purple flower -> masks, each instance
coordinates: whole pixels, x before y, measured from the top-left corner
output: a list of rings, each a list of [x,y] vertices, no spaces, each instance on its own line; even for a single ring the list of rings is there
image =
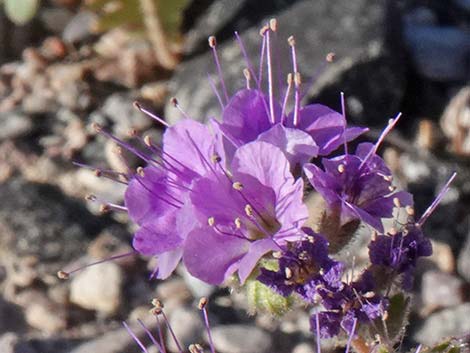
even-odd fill
[[[403,287],[406,289],[411,289],[413,274],[418,258],[421,257],[430,256],[432,253],[432,246],[430,240],[425,237],[420,227],[413,224],[405,226],[404,230],[394,234],[384,235],[379,235],[369,245],[369,256],[372,264],[391,269],[395,275],[404,274]]]
[[[369,324],[374,320],[382,316],[385,312],[388,305],[388,300],[374,292],[375,287],[372,275],[367,271],[362,274],[359,280],[350,284],[343,283],[343,286],[339,288],[333,288],[326,286],[318,289],[318,293],[322,298],[322,304],[327,310],[319,313],[320,331],[321,338],[328,338],[337,335],[341,327],[346,333],[351,334],[356,323]],[[317,331],[315,314],[310,319],[312,333]]]
[[[346,122],[342,115],[327,107],[319,104],[309,105],[299,109],[298,116],[298,123],[294,123],[294,111],[285,117],[278,102],[273,101],[273,118],[268,108],[268,97],[258,90],[254,89],[244,89],[235,94],[223,111],[223,120],[220,124],[220,129],[226,138],[237,147],[257,139],[271,143],[275,145],[285,152],[292,166],[303,163],[318,155],[328,155],[344,143],[353,140],[368,129],[362,128],[345,128]]]
[[[317,293],[317,286],[341,287],[342,264],[331,259],[328,255],[328,243],[324,237],[315,233],[309,229],[302,229],[307,233],[304,237],[304,240],[292,244],[288,244],[287,249],[282,252],[278,262],[279,267],[278,271],[273,271],[262,268],[260,269],[261,273],[257,279],[264,284],[272,288],[280,294],[287,297],[293,292],[298,292],[307,302],[313,302]]]
[[[181,259],[184,240],[187,234],[194,226],[191,217],[190,205],[186,205],[191,184],[195,180],[206,174],[210,168],[216,168],[210,160],[215,156],[222,160],[223,154],[219,139],[211,134],[206,126],[198,122],[186,119],[167,129],[163,139],[163,149],[159,151],[152,151],[155,155],[148,158],[148,165],[133,176],[125,193],[125,202],[129,215],[140,227],[134,236],[133,245],[138,252],[145,255],[158,256],[158,267],[157,278],[165,278],[170,275]]]
[[[359,219],[372,226],[379,231],[383,231],[383,226],[380,219],[392,217],[393,209],[397,199],[401,205],[411,205],[412,201],[411,194],[404,192],[394,192],[394,188],[391,184],[392,175],[385,163],[380,157],[372,153],[374,146],[369,143],[363,143],[358,146],[355,154],[348,154],[330,159],[322,159],[323,169],[313,164],[307,164],[304,168],[306,174],[315,190],[320,193],[326,202],[330,213],[339,214],[341,226],[352,220]]]
[[[289,163],[280,149],[266,142],[252,142],[237,149],[235,153],[229,169],[213,170],[193,183],[190,198],[196,219],[207,226],[197,227],[187,236],[184,247],[183,261],[191,274],[200,279],[209,283],[219,284],[237,270],[241,283],[245,281],[257,264],[260,258],[269,251],[277,250],[288,241],[299,239],[299,229],[307,217],[307,210],[302,201],[303,193],[303,182],[300,178],[296,182],[290,171]]]

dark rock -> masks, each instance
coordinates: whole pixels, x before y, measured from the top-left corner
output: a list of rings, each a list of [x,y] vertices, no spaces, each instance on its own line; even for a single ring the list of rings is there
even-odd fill
[[[309,91],[308,97],[339,109],[340,105],[339,91],[345,91],[351,111],[347,115],[357,122],[366,123],[373,122],[377,125],[382,125],[389,118],[396,114],[403,92],[404,74],[398,49],[389,47],[388,34],[396,25],[387,23],[392,19],[399,20],[399,14],[393,12],[389,14],[386,0],[365,1],[361,0],[348,1],[344,0],[331,2],[326,0],[313,2],[307,0],[292,2],[280,9],[274,5],[265,5],[263,18],[276,17],[278,21],[278,35],[279,43],[273,46],[273,56],[284,62],[281,80],[285,81],[284,75],[292,70],[289,48],[285,40],[292,34],[296,38],[299,69],[302,74],[305,90],[309,87],[309,78],[318,74],[319,69],[325,61],[326,54],[332,51],[336,53],[338,60],[320,73]],[[220,108],[207,80],[207,72],[216,73],[211,51],[207,48],[205,54],[197,56],[181,64],[171,83],[172,90],[183,108],[192,118],[203,121],[212,116],[219,114]],[[218,50],[228,91],[231,93],[246,86],[242,71],[246,66],[234,37],[224,42],[219,39],[220,45]],[[241,35],[249,56],[254,64],[258,60],[261,42],[259,28],[263,23],[259,17],[255,22],[249,17],[240,19],[230,25],[245,24],[230,29],[240,31],[247,27],[246,22],[251,24]],[[165,117],[172,123],[181,117],[179,111],[168,104]],[[399,38],[393,43],[400,43]],[[388,54],[393,50],[394,54]]]
[[[470,283],[470,232],[465,242],[465,243],[461,249],[457,260],[457,269],[459,273],[466,281]]]
[[[3,201],[0,206],[0,226],[2,230],[1,247],[6,251],[13,254],[17,257],[31,256],[37,259],[39,268],[48,264],[52,266],[67,263],[85,253],[87,243],[102,230],[108,222],[106,218],[92,216],[81,203],[62,194],[58,188],[48,185],[29,183],[21,179],[14,179],[0,185],[0,192]],[[55,268],[54,273],[60,268]]]
[[[16,334],[12,332],[4,334],[0,336],[0,352],[5,353],[36,353],[37,351],[32,348],[27,342],[22,341],[20,337]]]
[[[4,300],[0,296],[0,334],[3,333],[12,331],[17,332],[23,331],[25,329],[26,325],[24,317],[20,307],[12,303],[8,302]],[[0,349],[0,353],[4,351]]]

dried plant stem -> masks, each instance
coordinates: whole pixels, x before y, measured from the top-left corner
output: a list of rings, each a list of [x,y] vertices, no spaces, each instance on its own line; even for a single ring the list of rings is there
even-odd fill
[[[153,47],[154,54],[159,63],[163,68],[171,70],[175,68],[177,64],[177,59],[170,49],[158,16],[158,10],[154,0],[140,0],[140,4],[143,17],[144,23],[148,37]]]

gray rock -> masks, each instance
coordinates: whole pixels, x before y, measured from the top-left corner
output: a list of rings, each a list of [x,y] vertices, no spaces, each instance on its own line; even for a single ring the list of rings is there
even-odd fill
[[[264,353],[271,352],[272,340],[269,334],[257,327],[253,326],[235,324],[231,325],[217,326],[212,329],[212,337],[216,351],[223,353]]]
[[[201,312],[198,312],[195,307],[185,307],[181,306],[174,309],[169,316],[169,322],[183,350],[191,344],[198,343],[201,341],[202,334],[204,330],[204,325]],[[172,338],[170,334],[168,334],[167,345],[171,351],[178,351],[178,347]]]
[[[139,353],[143,352],[127,330],[123,328],[108,332],[80,345],[74,349],[69,351],[71,353],[88,353],[92,352],[109,353]],[[143,339],[144,343],[150,346],[148,343],[148,339],[145,339],[145,333],[141,327],[135,324],[129,325],[131,330],[139,339]],[[155,331],[155,325],[146,325],[149,330]]]
[[[12,303],[8,302],[4,300],[0,297],[0,334],[6,332],[12,331],[17,332],[24,330],[26,326],[22,311],[20,307]],[[0,352],[4,352],[1,349]]]
[[[457,269],[459,274],[468,282],[470,282],[470,233],[469,233],[465,242],[459,253],[457,261]]]
[[[12,332],[8,332],[0,336],[0,352],[5,353],[37,353],[27,342],[23,342],[20,337],[16,334]]]
[[[457,81],[468,81],[470,78],[470,33],[453,27],[441,27],[416,24],[408,24],[405,28],[405,36],[415,67],[420,75],[432,80],[448,82]],[[447,60],[441,60],[444,56]]]
[[[37,261],[36,270],[50,275],[54,273],[72,260],[77,258],[86,252],[86,246],[93,237],[100,233],[103,228],[111,223],[107,217],[97,217],[88,212],[82,203],[65,196],[58,188],[49,185],[30,183],[19,178],[10,180],[0,185],[0,192],[3,201],[0,205],[0,227],[2,231],[2,237],[0,237],[0,252],[6,252],[17,257],[34,257]],[[0,261],[5,257],[0,257]]]
[[[354,110],[347,116],[361,122],[366,122],[365,116],[371,119],[380,118],[380,124],[396,113],[403,91],[403,71],[397,63],[400,59],[399,55],[391,56],[387,54],[386,37],[386,1],[380,0],[329,1],[325,0],[312,2],[305,0],[291,3],[280,11],[273,5],[266,6],[263,18],[251,23],[249,29],[241,33],[248,54],[253,62],[257,64],[261,39],[259,33],[260,26],[270,17],[276,17],[278,21],[278,49],[275,56],[282,62],[283,73],[281,79],[285,83],[285,75],[292,70],[289,48],[286,42],[287,37],[292,34],[296,39],[299,68],[303,76],[304,88],[308,87],[309,78],[317,74],[318,69],[325,61],[326,54],[331,51],[336,52],[338,60],[321,73],[310,90],[308,96],[321,102],[339,109],[339,92],[343,89],[350,100],[349,104]],[[171,90],[178,99],[182,107],[192,118],[202,121],[220,114],[220,107],[207,79],[207,73],[216,74],[211,51],[207,47],[205,54],[194,57],[180,65],[171,83]],[[246,86],[242,71],[247,65],[244,61],[236,42],[231,35],[229,40],[221,42],[218,49],[225,81],[230,94]],[[181,118],[181,113],[168,103],[165,113],[166,119],[172,123]],[[246,24],[240,28],[232,28],[241,31]],[[253,18],[247,15],[247,22]],[[392,18],[397,19],[398,15],[394,14]],[[377,105],[377,101],[386,103]],[[240,18],[237,23],[243,22]]]
[[[33,126],[31,119],[27,116],[23,114],[12,112],[7,113],[0,113],[0,122],[1,126],[0,133],[0,141],[8,139],[11,139],[22,136],[28,133],[32,130]]]
[[[79,11],[68,23],[65,27],[62,34],[62,38],[67,42],[71,43],[75,43],[83,41],[92,37],[93,35],[92,31],[92,27],[93,23],[97,20],[97,16],[93,13],[88,11]]]
[[[456,306],[464,302],[463,293],[463,286],[464,284],[462,280],[452,275],[437,271],[428,271],[423,275],[422,282],[422,301],[426,308],[433,309]]]
[[[431,345],[438,342],[440,338],[447,336],[456,336],[470,332],[470,303],[465,303],[450,309],[446,309],[431,315],[426,319],[424,323],[413,336],[413,339],[419,342],[427,345]]]
[[[102,109],[103,114],[107,116],[115,124],[113,127],[113,132],[117,135],[122,137],[126,136],[131,128],[141,131],[152,126],[152,119],[142,113],[132,105],[136,98],[131,95],[124,93],[114,93],[106,99]]]
[[[202,297],[209,297],[216,289],[216,287],[200,280],[191,275],[183,266],[180,272],[182,275],[187,286],[194,298],[198,299]]]
[[[122,293],[121,291],[123,279],[123,274],[121,268],[116,264],[112,262],[106,262],[97,266],[93,266],[85,269],[72,278],[70,290],[70,301],[86,309],[99,311],[103,313],[112,315],[119,311],[122,300]]]

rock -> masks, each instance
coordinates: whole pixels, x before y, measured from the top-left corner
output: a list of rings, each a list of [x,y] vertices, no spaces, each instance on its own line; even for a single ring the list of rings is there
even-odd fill
[[[468,282],[470,282],[470,233],[469,233],[465,242],[460,251],[459,256],[458,254],[457,267],[458,273]]]
[[[12,332],[8,332],[0,336],[0,352],[5,353],[37,353],[27,342],[23,342],[20,337],[16,334]]]
[[[118,136],[123,137],[128,136],[129,131],[131,128],[140,131],[147,129],[152,125],[152,119],[142,113],[133,106],[133,103],[137,98],[125,93],[115,93],[107,98],[102,108],[102,112],[112,121],[114,122],[113,132]]]
[[[27,306],[25,313],[27,323],[32,327],[49,334],[61,332],[67,327],[66,314],[64,309],[55,305],[44,297],[45,300],[37,300],[35,297],[34,302]]]
[[[25,181],[20,178],[16,178],[0,184],[0,192],[3,201],[0,206],[0,225],[2,229],[2,236],[0,240],[0,253],[13,255],[17,257],[34,257],[37,264],[35,268],[39,273],[53,275],[67,263],[85,253],[87,244],[95,236],[110,222],[104,217],[97,217],[88,212],[82,204],[62,194],[58,188],[49,185],[30,183]]]
[[[28,116],[18,113],[12,112],[7,113],[0,113],[0,123],[2,127],[0,130],[0,141],[8,139],[11,139],[22,136],[28,133],[32,130],[33,125],[31,120]]]
[[[171,306],[176,307],[183,304],[192,298],[191,292],[189,290],[184,280],[178,277],[170,278],[166,280],[159,283],[157,287],[156,292],[157,297],[165,304],[165,308]]]
[[[470,65],[468,59],[470,56],[470,32],[453,27],[443,27],[415,24],[407,24],[405,27],[405,36],[409,50],[415,67],[420,75],[431,80],[445,82],[459,81],[464,82],[470,78]],[[440,60],[444,55],[447,60]]]
[[[45,8],[41,10],[39,15],[46,28],[50,31],[56,34],[60,34],[68,25],[73,18],[73,14],[71,11],[64,8]]]
[[[127,330],[123,328],[108,332],[80,345],[74,349],[69,351],[71,353],[88,353],[92,352],[109,353],[141,353],[142,351]],[[131,331],[140,339],[144,339],[145,343],[149,340],[145,338],[145,333],[141,327],[135,324],[129,324]],[[150,324],[146,323],[147,328],[152,331],[155,331],[155,324]]]
[[[455,259],[452,250],[448,244],[441,242],[432,240],[433,253],[429,259],[431,261],[442,271],[446,273],[453,273],[455,270]]]
[[[414,333],[413,338],[417,341],[426,345],[431,345],[438,342],[440,338],[448,336],[456,336],[470,332],[470,303],[466,303],[452,308],[446,309],[431,315],[425,320],[423,325]]]
[[[301,343],[297,345],[296,345],[292,351],[292,353],[311,353],[315,351],[315,349],[311,344],[305,343]]]
[[[0,334],[6,332],[10,331],[19,332],[24,330],[25,326],[25,321],[20,307],[12,303],[8,302],[4,300],[0,297]],[[1,349],[0,352],[4,352]]]
[[[112,262],[106,262],[99,265],[87,268],[77,274],[72,278],[70,290],[70,301],[86,309],[99,311],[109,315],[114,314],[118,312],[122,302],[122,295],[121,290],[123,279],[123,275],[119,266]]]
[[[170,313],[169,318],[169,322],[179,342],[182,347],[187,347],[191,344],[197,343],[201,341],[201,338],[204,331],[204,325],[202,317],[202,313],[198,311],[195,307],[187,307],[181,306],[175,308],[173,312]],[[171,351],[177,352],[178,348],[176,344],[168,333],[167,346]]]
[[[191,275],[184,267],[182,267],[180,273],[183,277],[188,288],[192,294],[194,298],[198,299],[202,297],[209,297],[216,289],[216,287],[200,280]]]
[[[278,6],[280,2],[271,2],[261,5],[264,20],[272,16],[277,18],[278,24],[279,51],[274,56],[283,61],[283,77],[291,68],[289,48],[286,42],[287,37],[292,34],[296,37],[298,63],[305,84],[304,89],[308,88],[309,78],[318,74],[319,68],[325,61],[326,54],[332,51],[336,52],[338,60],[320,73],[312,87],[308,92],[309,97],[336,108],[340,108],[339,91],[344,90],[352,111],[348,111],[348,117],[360,123],[373,123],[381,125],[398,111],[404,85],[403,65],[399,65],[401,59],[396,50],[392,56],[388,54],[387,39],[388,22],[399,21],[399,14],[395,13],[387,14],[386,1],[380,0],[368,1],[360,0],[348,1],[344,0],[331,2],[326,0],[312,2],[305,0],[290,3],[290,6]],[[203,121],[210,117],[219,115],[220,107],[207,79],[207,72],[216,73],[211,53],[208,47],[203,55],[193,57],[180,65],[172,80],[170,87],[173,95],[177,97],[182,107],[192,118]],[[229,40],[223,43],[224,34],[236,30],[241,31],[249,25],[249,29],[240,33],[248,53],[255,64],[261,42],[259,29],[263,23],[260,18],[253,19],[245,12],[252,7],[251,2],[246,2],[240,10],[235,12],[230,24],[224,27],[218,51],[226,84],[230,93],[246,86],[242,71],[247,66],[232,35]],[[181,118],[181,113],[168,103],[165,113],[166,119],[172,123]],[[377,106],[376,101],[386,102]]]
[[[264,353],[271,352],[272,341],[270,335],[257,327],[245,325],[234,324],[232,325],[217,326],[212,329],[212,337],[216,351],[223,353]]]
[[[92,30],[92,26],[97,19],[96,15],[89,11],[79,11],[68,23],[65,27],[62,33],[62,38],[67,42],[72,43],[76,43],[90,39],[93,35]]]
[[[428,312],[437,309],[456,306],[463,303],[464,299],[463,293],[464,289],[464,284],[462,280],[452,275],[437,271],[428,271],[423,275],[421,293],[423,303],[425,307],[424,310]]]

